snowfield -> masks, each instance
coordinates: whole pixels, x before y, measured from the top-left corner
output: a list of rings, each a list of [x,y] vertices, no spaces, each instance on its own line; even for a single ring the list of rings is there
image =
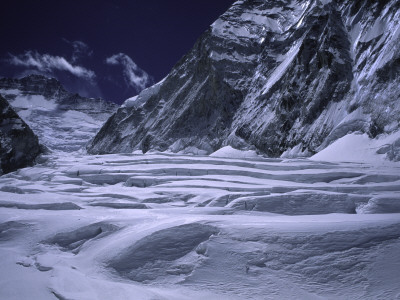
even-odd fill
[[[226,148],[211,156],[194,156],[162,153],[105,155],[90,156],[79,153],[55,154],[45,157],[41,164],[0,177],[0,299],[249,299],[400,299],[400,163],[374,164],[363,162],[341,163],[302,159],[292,160],[262,158],[251,152],[239,153]]]

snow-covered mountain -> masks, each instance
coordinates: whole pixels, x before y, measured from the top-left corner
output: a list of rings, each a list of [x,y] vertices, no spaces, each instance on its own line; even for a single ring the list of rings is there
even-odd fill
[[[34,134],[27,124],[23,121],[4,98],[0,96],[0,174],[11,172],[17,169],[33,164],[34,160],[42,151],[38,141],[38,137]]]
[[[95,134],[111,114],[119,107],[115,104],[104,101],[102,99],[84,98],[77,94],[73,94],[65,90],[59,81],[39,75],[31,75],[20,79],[0,78],[0,94],[7,99],[19,115],[32,129],[38,135],[40,143],[52,150],[59,150],[68,152],[77,150],[83,147]]]
[[[70,94],[55,80],[36,75],[21,79],[0,79],[0,90],[38,135],[40,141],[55,151],[44,152],[39,164],[0,175],[0,299],[14,300],[27,299],[169,300],[238,299],[400,299],[400,132],[399,128],[400,56],[400,2],[392,0],[308,0],[247,0],[236,2],[198,41],[193,49],[178,63],[164,80],[125,102],[105,124],[87,149],[92,153],[145,151],[149,153],[126,153],[89,155],[81,151],[66,153],[84,145],[114,109],[115,105]],[[0,155],[7,155],[11,150],[2,146],[10,141],[7,136],[14,131],[33,150],[16,151],[19,163],[33,153],[38,141],[31,132],[25,139],[25,124],[0,96]],[[189,155],[148,150],[170,150],[212,155]],[[311,158],[289,159],[294,156],[315,154]]]
[[[376,1],[312,0],[252,1],[236,1],[198,40],[191,51],[179,61],[164,80],[142,92],[139,96],[129,99],[105,124],[88,148],[89,153],[108,153],[156,150],[182,151],[201,153],[210,153],[226,145],[241,149],[255,149],[270,156],[307,156],[318,152],[336,140],[352,132],[363,132],[373,138],[381,134],[389,134],[399,129],[400,113],[399,97],[400,87],[400,2],[395,0]]]

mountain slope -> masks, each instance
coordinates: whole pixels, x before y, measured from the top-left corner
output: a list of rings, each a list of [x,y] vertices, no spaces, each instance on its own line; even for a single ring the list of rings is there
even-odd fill
[[[399,66],[400,4],[396,1],[382,1],[378,2],[366,0],[352,1],[333,0],[295,1],[249,1],[238,1],[203,34],[189,53],[181,59],[163,81],[144,91],[138,96],[128,100],[106,123],[88,147],[89,153],[108,153],[156,150],[163,150],[209,153],[227,145],[243,149],[254,148],[271,156],[308,155],[319,151],[337,139],[349,133],[360,131],[368,134],[372,137],[384,132],[389,133],[399,128]]]
[[[4,98],[0,96],[0,174],[11,172],[19,168],[25,167],[32,164],[35,158],[40,154],[41,150],[37,137],[23,120],[15,112]]]
[[[100,99],[84,98],[76,94],[72,94],[65,90],[61,84],[55,79],[49,78],[39,75],[31,75],[21,79],[0,78],[0,93],[5,97],[18,113],[27,123],[38,136],[41,143],[45,145],[52,150],[72,152],[81,148],[93,137],[100,127],[116,109],[117,105],[112,103],[106,102]]]

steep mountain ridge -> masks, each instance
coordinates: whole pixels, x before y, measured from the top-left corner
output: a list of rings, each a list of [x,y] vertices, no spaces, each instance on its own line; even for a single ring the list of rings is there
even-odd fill
[[[396,1],[343,0],[279,1],[246,0],[236,2],[198,40],[191,51],[179,61],[164,80],[127,101],[106,123],[88,147],[89,153],[108,153],[157,150],[178,152],[209,153],[227,145],[242,149],[255,149],[270,156],[301,156],[316,153],[334,141],[352,132],[367,132],[372,138],[382,133],[390,133],[399,129],[400,113],[399,97],[400,21],[400,4]]]
[[[52,150],[71,152],[82,148],[95,134],[101,126],[113,112],[117,109],[118,105],[99,99],[87,98],[66,91],[58,80],[39,75],[31,75],[20,79],[0,78],[0,94],[4,96],[18,113],[39,137],[40,142]]]
[[[33,164],[34,160],[42,151],[38,141],[38,137],[34,134],[27,124],[21,119],[4,98],[0,96],[0,175],[11,172],[20,168]]]

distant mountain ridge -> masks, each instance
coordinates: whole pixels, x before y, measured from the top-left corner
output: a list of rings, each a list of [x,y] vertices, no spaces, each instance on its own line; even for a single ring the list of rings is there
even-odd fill
[[[107,102],[101,99],[87,98],[81,96],[67,91],[58,80],[40,75],[31,75],[20,79],[8,78],[0,78],[0,94],[7,100],[38,136],[40,141],[51,150],[64,151],[69,152],[78,150],[85,146],[111,114],[117,109],[118,105],[113,103]]]
[[[58,105],[60,109],[71,109],[88,110],[96,106],[102,110],[96,110],[88,113],[94,114],[101,113],[103,109],[105,112],[116,109],[118,105],[114,103],[106,101],[100,98],[91,98],[83,97],[76,93],[68,92],[58,80],[54,78],[50,78],[42,75],[33,74],[20,79],[14,78],[0,78],[0,91],[3,90],[7,99],[12,102],[17,95],[13,94],[10,90],[18,90],[20,95],[26,96],[35,95],[40,95],[49,100],[53,100]]]
[[[25,95],[41,95],[48,99],[52,98],[57,99],[64,98],[71,95],[69,92],[67,92],[58,80],[54,78],[50,78],[40,75],[33,74],[19,79],[17,78],[0,78],[0,89],[13,89],[21,91]]]
[[[321,0],[303,1],[299,0],[263,1],[236,1],[198,40],[190,52],[181,59],[163,81],[145,90],[136,97],[129,99],[105,124],[88,147],[90,153],[132,152],[139,149],[145,152],[150,150],[200,153],[207,154],[228,145],[241,149],[254,149],[273,157],[282,156],[286,157],[307,156],[318,152],[336,140],[352,132],[363,132],[373,138],[382,133],[389,134],[399,129],[400,115],[399,93],[400,89],[400,2],[392,0],[377,1],[363,0],[350,1],[338,0]]]

